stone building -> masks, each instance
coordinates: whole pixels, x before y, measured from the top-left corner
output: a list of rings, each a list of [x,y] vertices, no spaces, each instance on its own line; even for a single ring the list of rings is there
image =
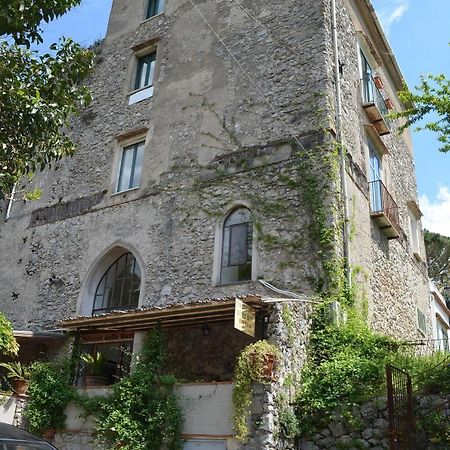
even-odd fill
[[[255,404],[252,439],[241,448],[264,449],[282,448],[277,439],[277,414],[272,405],[287,373],[299,370],[305,359],[311,303],[319,293],[341,289],[344,268],[355,289],[360,308],[366,308],[371,327],[391,335],[417,341],[427,336],[431,328],[427,278],[410,136],[397,134],[398,123],[385,117],[390,110],[403,108],[396,94],[402,84],[402,75],[369,0],[283,0],[275,4],[264,1],[114,0],[106,39],[96,47],[96,69],[89,83],[95,100],[73,125],[72,133],[79,147],[76,155],[35,176],[35,184],[44,191],[39,201],[4,204],[0,235],[2,262],[0,274],[1,310],[13,321],[26,353],[54,352],[64,345],[60,330],[72,330],[88,353],[108,347],[119,367],[126,357],[121,348],[138,349],[144,332],[159,323],[168,333],[172,369],[186,379],[225,383],[232,381],[234,360],[242,347],[264,336],[281,347],[284,355],[277,382],[260,392],[261,405]],[[237,448],[228,416],[229,392],[225,389],[213,410],[222,420],[205,424],[200,405],[185,422],[186,448]],[[235,329],[233,319],[240,300],[257,314],[251,336]],[[77,423],[62,441],[80,442],[83,426]],[[283,313],[290,313],[296,334],[291,340]],[[108,369],[111,378],[117,375],[115,366]]]

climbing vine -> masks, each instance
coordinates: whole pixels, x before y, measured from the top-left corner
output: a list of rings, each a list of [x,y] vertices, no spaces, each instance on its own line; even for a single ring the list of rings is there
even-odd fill
[[[30,397],[25,413],[31,432],[41,434],[48,429],[63,429],[65,419],[64,410],[70,402],[74,402],[84,410],[85,414],[94,416],[95,420],[94,434],[96,439],[109,449],[114,450],[118,448],[125,450],[159,450],[164,447],[168,450],[177,450],[181,448],[181,431],[182,413],[176,401],[174,389],[178,383],[175,377],[162,373],[165,357],[165,347],[160,330],[155,330],[148,335],[141,354],[137,357],[132,373],[113,385],[111,394],[106,397],[89,397],[72,386],[73,363],[69,360],[49,363],[35,363],[32,368],[29,393]]]
[[[275,361],[280,358],[280,352],[276,347],[266,341],[262,340],[247,346],[239,355],[235,368],[234,385],[232,398],[234,409],[234,414],[233,418],[236,438],[241,441],[246,441],[249,432],[247,422],[249,411],[252,401],[252,386],[253,382],[267,384],[271,381],[270,375],[266,371],[269,358],[273,358]]]

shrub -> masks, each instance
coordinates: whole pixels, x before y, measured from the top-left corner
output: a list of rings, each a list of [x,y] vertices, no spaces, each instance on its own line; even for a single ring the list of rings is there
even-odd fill
[[[163,448],[170,450],[177,450],[181,448],[181,431],[182,413],[177,403],[174,391],[177,381],[173,376],[161,374],[165,353],[161,334],[158,330],[149,335],[141,355],[138,359],[135,367],[131,374],[112,386],[112,395],[104,399],[97,399],[97,407],[95,432],[97,438],[105,444],[112,450],[119,448],[123,450],[159,450]]]
[[[48,429],[60,429],[64,428],[65,420],[64,410],[69,402],[75,399],[76,395],[75,389],[71,386],[70,373],[70,361],[66,360],[49,363],[38,362],[32,363],[28,393],[30,397],[27,404],[24,414],[27,420],[29,430],[34,433],[41,434]]]

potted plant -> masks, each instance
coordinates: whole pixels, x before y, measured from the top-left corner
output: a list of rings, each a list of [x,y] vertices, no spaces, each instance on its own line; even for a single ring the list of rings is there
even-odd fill
[[[382,90],[384,87],[383,82],[380,76],[374,76],[373,81],[374,79],[375,86],[380,90]]]
[[[264,340],[262,340],[249,345],[242,350],[237,360],[235,368],[234,384],[232,397],[234,410],[233,420],[236,437],[239,441],[243,442],[247,439],[249,430],[247,425],[249,409],[252,401],[252,383],[270,384],[275,378],[276,362],[280,360],[281,354],[278,348]]]
[[[393,101],[390,98],[386,98],[385,100],[385,104],[388,109],[390,110],[394,110],[394,105]]]
[[[108,385],[108,380],[105,375],[105,371],[106,355],[101,352],[97,352],[93,354],[84,353],[80,355],[80,359],[83,361],[86,371],[84,379],[86,388],[87,387],[103,386]]]
[[[19,395],[23,395],[27,392],[28,386],[28,381],[30,377],[31,372],[29,366],[22,365],[20,362],[12,362],[10,363],[0,363],[0,367],[6,368],[6,377],[10,382],[12,389]]]

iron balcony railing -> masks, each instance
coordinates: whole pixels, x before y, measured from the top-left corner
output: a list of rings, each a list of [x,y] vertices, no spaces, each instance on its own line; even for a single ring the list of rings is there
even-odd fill
[[[390,112],[385,100],[380,90],[376,85],[374,79],[369,75],[365,75],[361,81],[362,83],[362,96],[363,106],[366,108],[371,107],[371,105],[374,105],[378,111],[379,117],[373,117],[373,119],[379,120],[383,120],[385,123],[387,128],[386,132],[389,133],[389,130],[392,129],[392,120],[388,116],[389,112]]]
[[[384,216],[399,235],[400,233],[399,208],[391,195],[380,179],[376,181],[369,182],[370,197],[371,215],[376,216]]]

